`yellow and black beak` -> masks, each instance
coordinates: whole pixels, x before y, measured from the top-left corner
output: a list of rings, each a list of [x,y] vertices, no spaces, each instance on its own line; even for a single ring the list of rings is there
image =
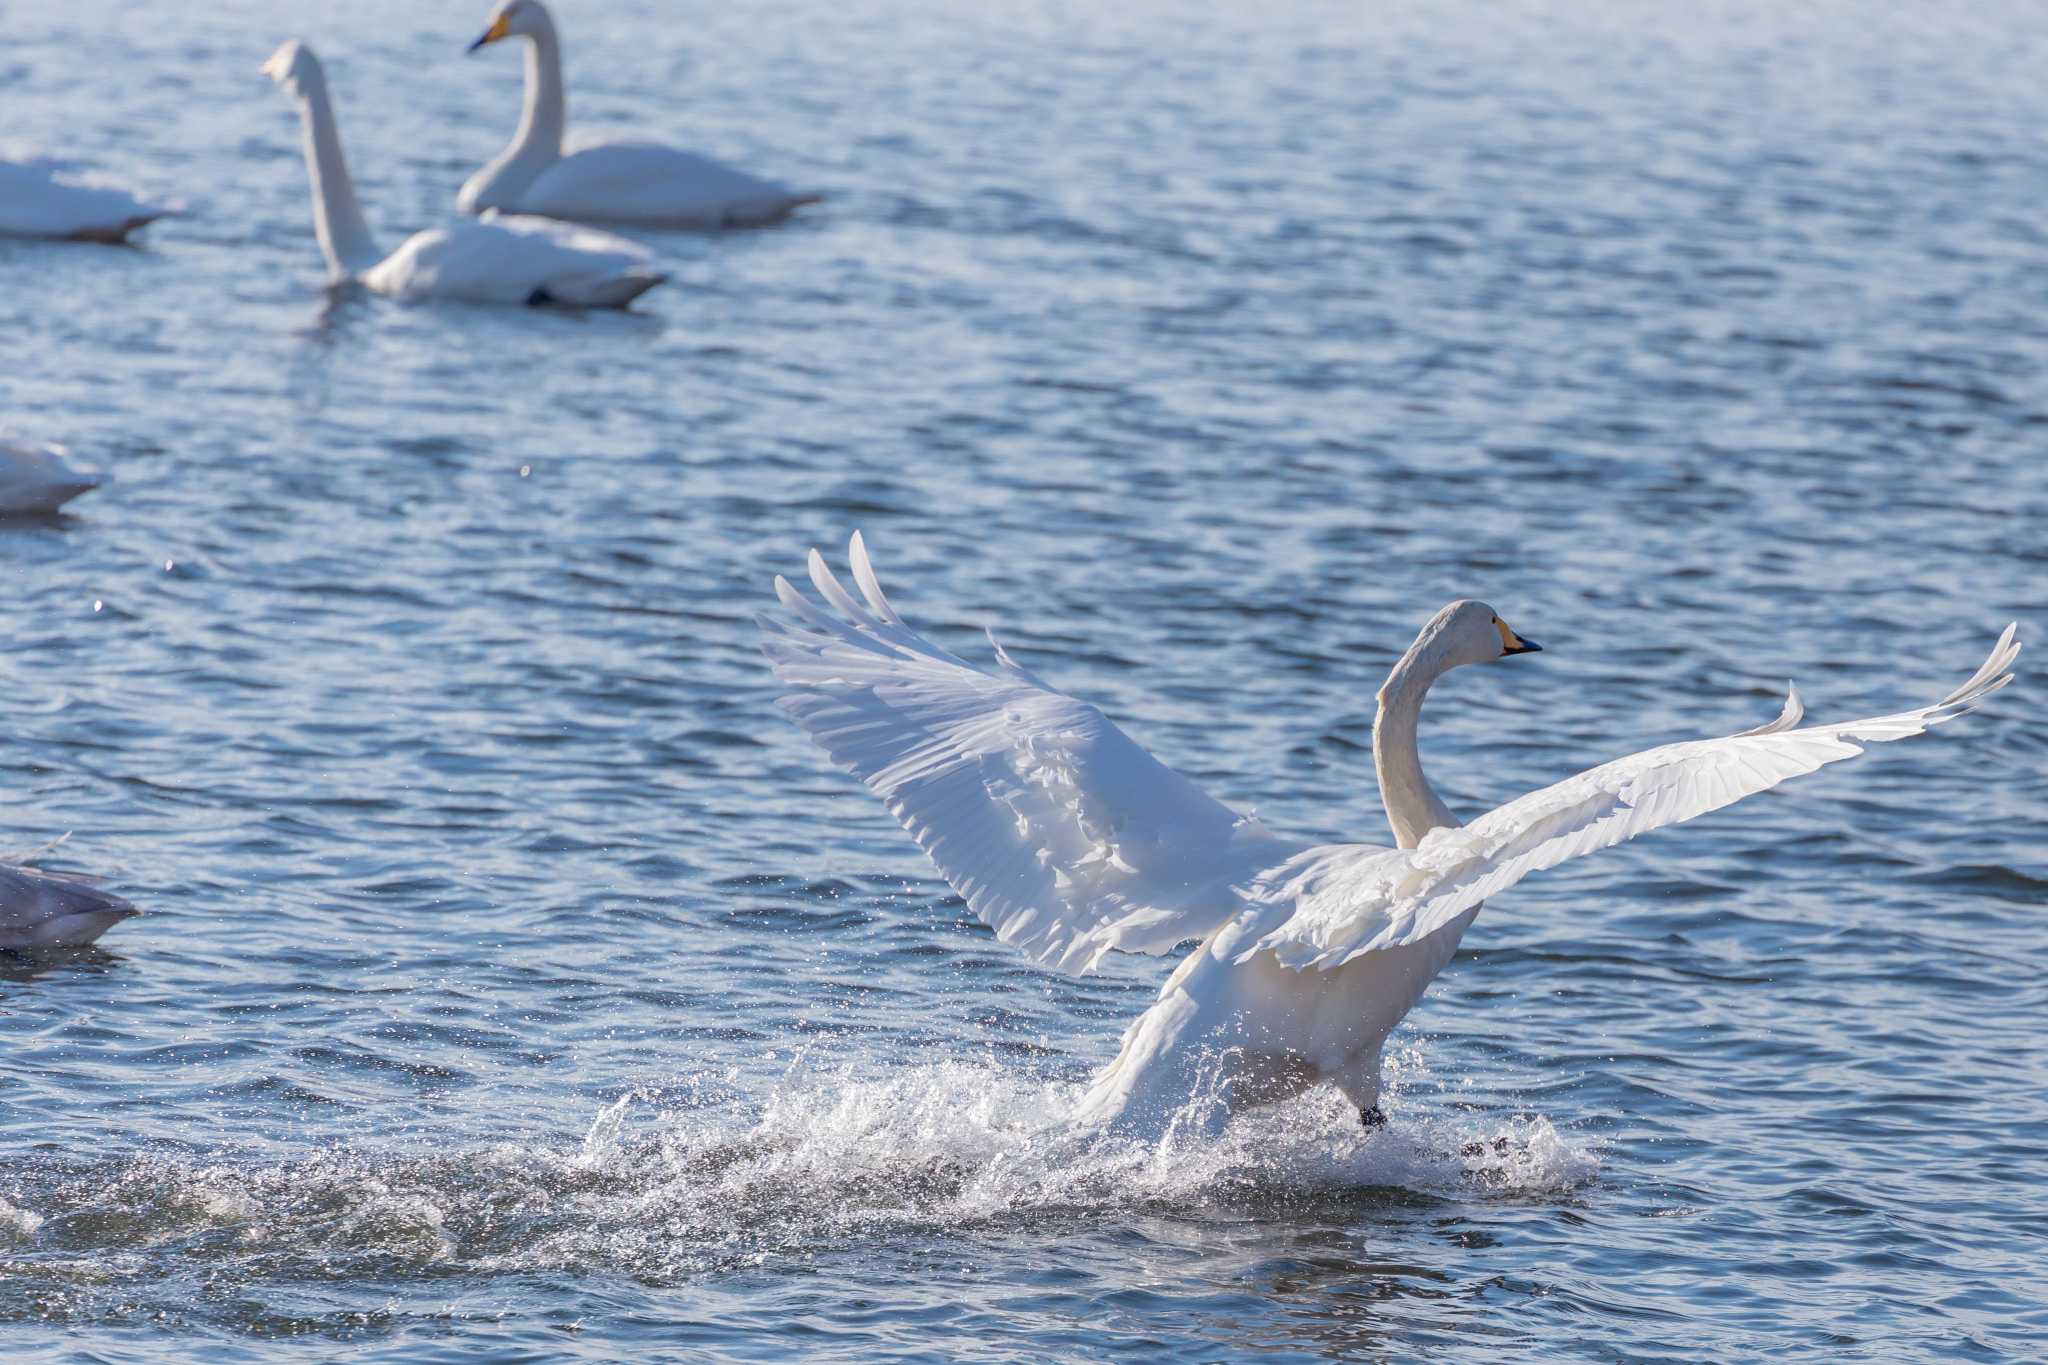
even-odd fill
[[[1496,617],[1494,623],[1501,636],[1503,645],[1503,657],[1534,652],[1542,652],[1542,647],[1536,642],[1520,637],[1503,621]]]
[[[500,13],[493,21],[483,34],[465,49],[471,54],[489,44],[504,38],[509,35],[509,15]]]

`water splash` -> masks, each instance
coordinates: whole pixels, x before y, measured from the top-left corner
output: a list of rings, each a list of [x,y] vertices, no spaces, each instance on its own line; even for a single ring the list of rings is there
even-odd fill
[[[39,1253],[65,1258],[88,1252],[251,1263],[271,1273],[462,1275],[607,1269],[661,1281],[824,1254],[910,1233],[932,1235],[1010,1222],[1227,1212],[1239,1218],[1350,1201],[1375,1188],[1447,1198],[1543,1196],[1584,1183],[1599,1171],[1598,1155],[1542,1118],[1488,1119],[1391,1100],[1391,1126],[1366,1134],[1338,1096],[1317,1094],[1241,1117],[1218,1139],[1145,1144],[1076,1134],[1062,1124],[1084,1088],[978,1063],[949,1062],[865,1078],[797,1066],[761,1104],[705,1106],[700,1086],[634,1089],[597,1112],[579,1144],[507,1145],[443,1158],[338,1148],[280,1164],[147,1156],[30,1172],[0,1205],[0,1245],[11,1249],[14,1272],[32,1274]]]

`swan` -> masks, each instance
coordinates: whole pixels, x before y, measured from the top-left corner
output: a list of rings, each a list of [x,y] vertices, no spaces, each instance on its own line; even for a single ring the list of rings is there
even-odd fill
[[[42,160],[19,161],[0,159],[0,236],[58,239],[115,244],[124,242],[135,230],[178,211],[171,207],[153,205],[125,188],[75,179],[62,173],[53,162]]]
[[[97,471],[79,468],[66,461],[67,450],[59,446],[21,442],[0,438],[0,517],[53,513],[74,497],[102,486],[106,478]]]
[[[1981,669],[1934,705],[1872,719],[1797,729],[1804,711],[1795,687],[1777,720],[1729,737],[1664,745],[1590,769],[1462,824],[1426,780],[1417,753],[1417,718],[1430,686],[1452,668],[1539,652],[1483,602],[1454,601],[1429,620],[1378,691],[1373,762],[1396,847],[1310,843],[1277,835],[1213,800],[1137,746],[1093,706],[1059,691],[1013,661],[992,637],[996,667],[980,669],[917,636],[887,602],[857,532],[848,550],[857,601],[813,549],[808,570],[827,611],[778,576],[774,587],[786,614],[762,616],[763,649],[786,692],[779,705],[836,761],[880,797],[971,908],[1005,941],[1058,970],[1088,971],[1110,948],[1158,954],[1199,939],[1084,1094],[1073,1117],[1080,1125],[1142,1138],[1220,1131],[1234,1112],[1329,1082],[1341,1088],[1369,1130],[1386,1122],[1379,1105],[1383,1042],[1447,963],[1484,900],[1535,871],[1709,811],[1965,713],[2005,684],[2020,647],[2009,625]]]
[[[564,154],[565,93],[561,70],[560,41],[550,13],[540,0],[503,0],[469,53],[514,35],[527,38],[524,109],[511,144],[461,186],[457,207],[468,214],[492,208],[564,218],[674,227],[735,227],[769,225],[817,199],[693,153],[645,141],[598,142]]]
[[[31,866],[29,860],[63,843],[68,835],[21,854],[0,855],[0,951],[85,947],[120,920],[142,913],[131,902],[94,888],[97,879],[83,874],[45,871]]]
[[[557,304],[591,307],[623,307],[667,278],[644,247],[611,234],[532,217],[487,215],[482,221],[417,232],[385,257],[372,240],[361,213],[343,155],[321,65],[310,47],[295,40],[285,42],[261,68],[299,102],[318,240],[336,283],[357,282],[374,292],[408,302],[434,299],[503,304]]]

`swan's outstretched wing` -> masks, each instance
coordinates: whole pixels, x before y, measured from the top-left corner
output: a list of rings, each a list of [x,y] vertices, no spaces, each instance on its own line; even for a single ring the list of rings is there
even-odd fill
[[[1662,826],[1682,822],[1862,752],[1864,745],[1909,737],[1966,712],[2013,679],[2008,669],[2020,650],[2015,625],[2007,628],[1984,665],[1961,688],[1925,708],[1844,724],[1793,729],[1803,713],[1795,690],[1777,722],[1725,738],[1666,745],[1603,765],[1502,806],[1462,828],[1438,829],[1412,851],[1313,849],[1261,888],[1265,901],[1293,899],[1298,907],[1288,922],[1248,951],[1271,950],[1289,967],[1334,967],[1365,953],[1417,941],[1526,875]]]
[[[812,582],[832,611],[821,610],[778,576],[776,591],[793,620],[763,618],[764,648],[779,679],[793,690],[780,703],[813,738],[882,799],[968,904],[1006,942],[1063,971],[1086,971],[1110,948],[1157,953],[1214,931],[1241,907],[1233,886],[1295,851],[1207,796],[1136,745],[1094,707],[1046,686],[996,647],[997,671],[983,671],[934,646],[907,628],[882,595],[858,532],[850,543],[850,566],[865,603],[853,599],[813,549],[809,563]]]

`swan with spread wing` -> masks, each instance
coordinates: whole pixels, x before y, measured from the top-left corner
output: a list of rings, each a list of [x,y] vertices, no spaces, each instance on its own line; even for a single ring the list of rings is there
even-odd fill
[[[1963,714],[2010,681],[2020,647],[2009,625],[1979,671],[1933,705],[1845,724],[1806,726],[1796,689],[1773,722],[1723,738],[1669,744],[1593,768],[1462,824],[1432,789],[1418,760],[1417,719],[1430,685],[1451,669],[1539,651],[1482,602],[1454,601],[1430,619],[1379,690],[1373,760],[1396,847],[1309,843],[1277,836],[1211,799],[1137,746],[1095,708],[1044,683],[995,646],[995,668],[980,669],[917,636],[888,604],[857,532],[849,545],[856,599],[812,550],[808,567],[823,609],[778,576],[775,587],[787,617],[763,617],[764,648],[787,693],[780,704],[826,751],[880,797],[972,909],[1004,940],[1051,967],[1084,972],[1111,949],[1159,954],[1198,939],[1080,1102],[1077,1121],[1136,1136],[1219,1131],[1234,1112],[1328,1083],[1341,1087],[1368,1127],[1380,1125],[1381,1047],[1452,954],[1485,899],[1533,872],[1720,807]]]

